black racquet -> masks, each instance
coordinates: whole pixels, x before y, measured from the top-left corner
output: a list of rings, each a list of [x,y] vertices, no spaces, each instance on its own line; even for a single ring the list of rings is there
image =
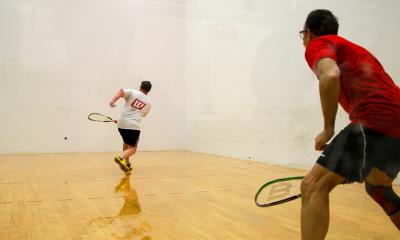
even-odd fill
[[[112,118],[99,113],[91,113],[88,115],[88,119],[92,121],[103,122],[115,122],[117,121],[112,119]]]
[[[300,185],[301,181],[305,176],[296,176],[294,177],[290,177],[272,180],[262,185],[255,195],[255,202],[257,206],[262,207],[268,207],[288,202],[297,199],[301,197],[300,189]]]

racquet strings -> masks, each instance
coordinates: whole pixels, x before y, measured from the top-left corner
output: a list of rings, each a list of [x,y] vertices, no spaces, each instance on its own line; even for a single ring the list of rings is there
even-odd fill
[[[90,113],[88,117],[89,119],[89,120],[101,122],[111,122],[112,120],[113,119],[109,117],[101,114],[99,113],[91,113],[91,115]]]
[[[267,183],[260,188],[256,195],[256,201],[257,205],[263,207],[275,205],[279,204],[296,199],[301,196],[300,186],[302,177],[291,177],[293,178],[279,179],[275,180]]]

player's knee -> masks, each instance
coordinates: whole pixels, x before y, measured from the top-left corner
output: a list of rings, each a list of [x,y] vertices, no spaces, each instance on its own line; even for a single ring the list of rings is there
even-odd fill
[[[307,197],[313,195],[323,195],[328,194],[332,190],[334,186],[332,185],[330,181],[322,180],[324,179],[320,177],[318,178],[311,175],[307,175],[303,180],[300,187],[301,188],[301,192],[303,197]]]
[[[312,194],[318,192],[320,188],[320,184],[316,181],[315,181],[313,177],[307,176],[302,180],[300,188],[303,198],[306,198]]]
[[[396,214],[400,209],[400,199],[397,195],[393,190],[391,186],[390,187],[380,186],[373,185],[367,182],[365,184],[365,188],[367,192],[371,197],[376,202],[382,207],[386,214],[390,216]]]
[[[305,197],[303,196],[307,195],[310,190],[311,186],[311,182],[309,181],[307,177],[305,177],[301,182],[300,188],[302,196]]]

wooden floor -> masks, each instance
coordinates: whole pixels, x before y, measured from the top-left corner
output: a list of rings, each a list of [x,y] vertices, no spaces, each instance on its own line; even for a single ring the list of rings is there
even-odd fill
[[[237,240],[252,239],[285,240],[300,239],[300,200],[269,208],[257,208],[253,202],[254,193],[261,184],[274,178],[305,174],[305,171],[247,161],[238,160],[188,152],[140,152],[135,156],[134,170],[130,176],[125,176],[113,161],[113,154],[107,153],[83,154],[0,155],[0,240],[22,240],[26,239],[43,240],[95,239],[158,240],[202,240],[215,239]],[[389,240],[400,239],[400,235],[380,208],[369,199],[359,183],[337,187],[331,197],[331,226],[327,239],[354,240]]]

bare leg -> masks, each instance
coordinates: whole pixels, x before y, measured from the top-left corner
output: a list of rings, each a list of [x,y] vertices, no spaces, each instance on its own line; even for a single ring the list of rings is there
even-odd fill
[[[367,177],[366,181],[371,184],[376,186],[380,186],[391,187],[392,185],[393,179],[386,175],[386,173],[376,168],[372,168],[368,176]],[[400,230],[400,212],[399,212],[389,217],[398,230]]]
[[[399,231],[400,229],[400,212],[399,212],[391,216],[390,217],[390,218],[394,225],[396,226]]]
[[[123,152],[128,149],[129,145],[125,143],[123,143]],[[124,158],[128,163],[129,161],[129,156],[128,158]]]
[[[343,183],[345,179],[316,163],[311,170],[303,180],[301,186],[302,198],[301,221],[302,240],[324,240],[327,233],[329,225],[329,194],[332,189],[339,184]]]
[[[124,144],[123,148],[124,150],[121,157],[124,158],[127,162],[128,164],[129,162],[129,158],[136,153],[137,147],[131,146],[127,144]]]

